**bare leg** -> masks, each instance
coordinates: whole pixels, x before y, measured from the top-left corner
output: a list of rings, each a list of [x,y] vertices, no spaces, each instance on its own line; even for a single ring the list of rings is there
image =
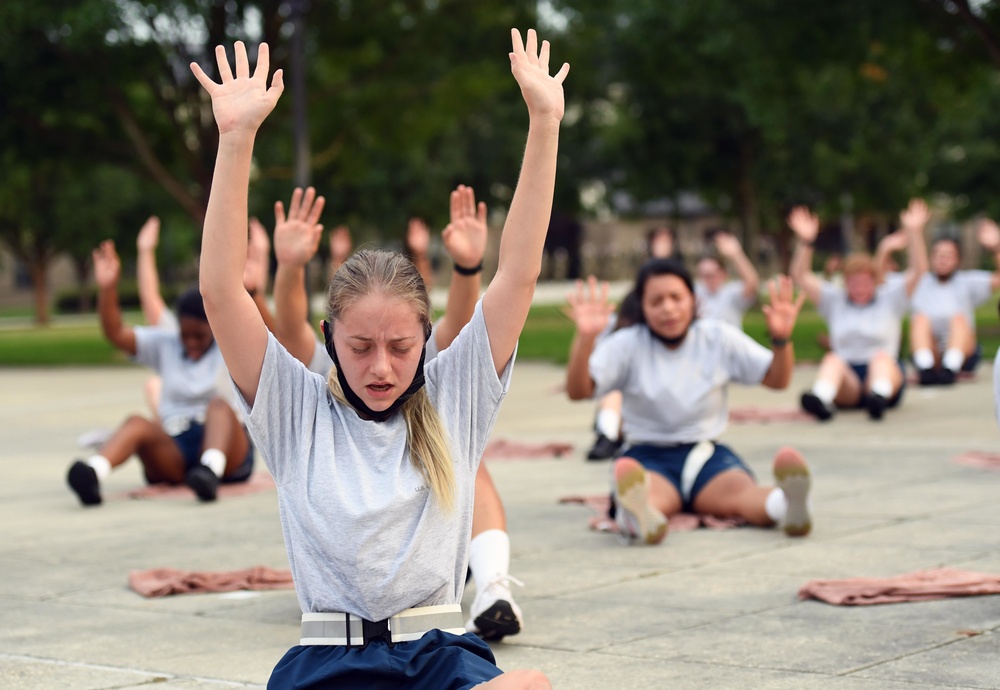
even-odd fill
[[[487,530],[494,529],[506,531],[506,519],[503,504],[484,462],[480,462],[475,481],[475,494],[472,527],[472,538]]]
[[[878,393],[888,399],[894,397],[899,391],[903,383],[903,376],[897,361],[883,351],[873,357],[869,364],[867,380],[865,382],[865,391],[871,393]],[[887,380],[891,385],[891,391],[887,396],[884,392],[873,390],[872,385],[880,379]]]
[[[938,361],[940,354],[937,349],[930,320],[925,314],[915,313],[911,315],[909,330],[910,352],[915,353],[921,350],[929,350]]]
[[[144,395],[146,403],[153,417],[158,420],[159,403],[161,398],[162,386],[162,379],[158,376],[153,376],[148,379],[144,385]]]
[[[949,333],[947,345],[948,349],[956,349],[961,351],[967,359],[975,352],[977,344],[975,334],[964,315],[955,315],[951,320],[949,326]]]
[[[122,464],[133,454],[137,454],[145,467],[146,473],[150,481],[179,482],[183,480],[183,470],[184,462],[179,449],[173,440],[162,428],[159,424],[139,416],[130,416],[102,447],[100,453],[115,467]]]
[[[551,690],[552,684],[542,672],[533,670],[516,670],[507,672],[489,681],[474,687],[484,690]]]
[[[226,456],[226,464],[224,476],[229,475],[241,467],[249,450],[249,441],[231,407],[221,398],[211,400],[206,410],[202,451],[211,448],[220,449]]]
[[[741,469],[733,469],[722,472],[711,479],[699,493],[692,505],[697,512],[721,517],[742,517],[752,524],[763,526],[769,526],[774,524],[773,520],[766,514],[765,503],[771,488],[757,486],[751,476]]]

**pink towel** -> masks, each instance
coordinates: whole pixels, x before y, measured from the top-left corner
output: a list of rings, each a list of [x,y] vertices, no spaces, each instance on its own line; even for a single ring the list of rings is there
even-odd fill
[[[189,500],[195,497],[191,489],[184,485],[160,483],[145,486],[112,495],[109,499],[180,499]],[[264,472],[254,472],[247,481],[243,482],[219,484],[218,497],[223,498],[247,495],[272,490],[276,487],[270,475]]]
[[[615,533],[619,531],[614,519],[608,517],[608,510],[610,506],[610,498],[608,494],[601,495],[573,495],[560,498],[558,502],[562,504],[576,504],[585,505],[595,513],[588,520],[588,527],[594,531]],[[690,531],[703,527],[714,530],[723,530],[746,525],[746,521],[741,518],[719,518],[711,515],[684,513],[680,513],[669,516],[669,531],[676,533]]]
[[[177,594],[225,592],[240,590],[269,590],[294,588],[290,571],[274,569],[263,566],[257,566],[241,570],[217,572],[207,571],[184,571],[171,568],[163,568],[141,571],[131,571],[129,575],[129,587],[142,596],[151,598]]]
[[[745,407],[729,409],[729,421],[736,423],[760,423],[806,421],[814,421],[814,417],[797,408],[770,408]]]
[[[944,567],[884,578],[858,578],[819,580],[810,581],[800,589],[798,595],[802,600],[811,598],[835,605],[867,605],[934,600],[953,597],[1000,594],[1000,575],[973,572]]]
[[[510,459],[536,459],[559,458],[572,452],[574,447],[570,444],[557,442],[541,443],[525,443],[509,441],[504,439],[495,439],[489,443],[484,452],[483,459],[491,460]]]
[[[967,466],[995,471],[1000,471],[1000,454],[977,451],[967,451],[951,458],[952,462]]]

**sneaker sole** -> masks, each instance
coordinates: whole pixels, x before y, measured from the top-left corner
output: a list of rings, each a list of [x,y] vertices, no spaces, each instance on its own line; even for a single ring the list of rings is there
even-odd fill
[[[833,415],[826,407],[818,397],[803,395],[801,399],[801,405],[806,412],[814,416],[821,421],[827,421],[831,419]]]
[[[668,530],[667,518],[649,503],[645,471],[638,466],[624,472],[621,476],[616,478],[616,497],[617,508],[628,527],[634,527],[635,537],[650,545],[658,544],[665,538]]]
[[[75,464],[70,470],[67,479],[72,490],[77,494],[80,501],[85,505],[90,506],[102,504],[102,498],[99,491],[99,486],[95,487],[91,479],[91,475],[92,469],[82,464]]]
[[[501,599],[497,601],[473,620],[478,636],[482,639],[488,641],[499,641],[504,637],[518,634],[521,629],[521,625],[509,602]]]
[[[808,508],[808,496],[811,485],[811,477],[807,468],[803,466],[791,466],[782,468],[775,468],[776,485],[784,492],[787,502],[787,510],[784,523],[784,532],[791,537],[797,537],[806,536],[811,530],[811,518]]]
[[[189,477],[185,477],[184,483],[194,491],[200,501],[207,502],[215,501],[217,497],[217,487],[211,483],[202,479],[198,474]]]

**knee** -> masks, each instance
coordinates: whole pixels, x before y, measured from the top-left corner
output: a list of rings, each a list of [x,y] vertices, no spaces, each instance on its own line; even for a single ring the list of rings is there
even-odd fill
[[[540,671],[532,670],[518,670],[504,674],[509,676],[511,681],[515,681],[517,687],[523,690],[552,690],[552,685],[548,678]]]
[[[775,456],[775,462],[781,463],[790,462],[804,462],[804,458],[800,452],[791,446],[781,446],[778,450]]]
[[[821,366],[843,366],[843,362],[839,356],[832,352],[828,352],[823,355],[821,362]]]
[[[146,418],[139,415],[131,415],[122,423],[122,429],[128,429],[133,431],[140,430],[148,426],[150,423]]]

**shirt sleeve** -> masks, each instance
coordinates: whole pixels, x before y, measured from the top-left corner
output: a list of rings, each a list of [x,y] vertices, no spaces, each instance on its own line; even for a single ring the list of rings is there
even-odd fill
[[[164,330],[177,332],[179,329],[179,323],[177,318],[169,308],[164,308],[161,313],[160,319],[156,326],[156,327]]]
[[[593,397],[599,398],[614,390],[621,390],[625,385],[636,344],[641,329],[647,328],[643,325],[629,327],[615,332],[598,342],[590,357],[588,365],[589,374],[595,386]]]
[[[247,427],[255,446],[260,452],[276,483],[281,485],[291,481],[304,466],[315,442],[317,415],[320,405],[327,405],[328,390],[324,378],[312,373],[300,362],[290,355],[269,332],[268,340],[254,403],[249,405],[234,383],[236,404],[246,420]],[[330,438],[323,441],[332,445],[334,439]]]
[[[839,301],[843,300],[844,289],[828,281],[822,281],[819,304],[816,305],[818,311],[828,322],[831,317],[835,304]]]
[[[763,346],[742,331],[726,323],[717,323],[718,336],[721,347],[722,361],[731,380],[745,385],[757,385],[762,382],[772,364],[774,355],[771,350]]]
[[[752,295],[748,297],[744,294],[745,290],[743,281],[732,281],[726,286],[729,291],[728,300],[733,307],[742,313],[753,307],[756,303],[756,295]]]
[[[178,340],[179,336],[177,332],[165,330],[159,327],[143,326],[134,327],[136,343],[136,353],[132,360],[160,372],[163,360],[163,348],[173,345],[180,347]]]
[[[425,373],[429,396],[443,423],[447,426],[457,454],[456,461],[465,460],[471,470],[477,468],[488,441],[503,399],[509,388],[516,350],[499,376],[496,371],[481,301],[477,303],[473,316],[448,348],[444,349],[430,362],[425,361]]]
[[[968,295],[974,306],[980,306],[990,299],[992,295],[992,281],[993,275],[991,272],[983,270],[973,270],[958,274],[963,277],[963,279]]]

